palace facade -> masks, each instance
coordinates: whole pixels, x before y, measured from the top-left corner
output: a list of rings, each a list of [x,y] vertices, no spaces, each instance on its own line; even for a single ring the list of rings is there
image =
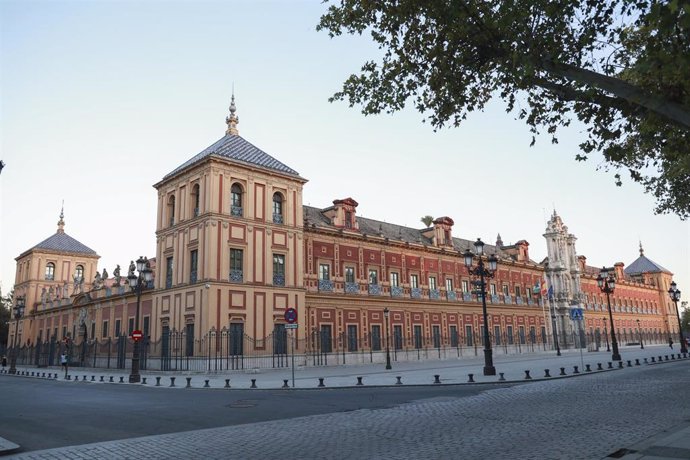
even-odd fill
[[[158,195],[155,256],[150,259],[156,278],[142,293],[140,322],[145,338],[153,343],[182,332],[186,341],[181,354],[199,356],[206,352],[198,340],[212,332],[248,338],[250,345],[230,343],[230,353],[246,353],[269,348],[266,339],[273,337],[272,352],[286,334],[284,314],[288,307],[298,312],[297,347],[302,354],[318,348],[319,353],[381,351],[387,339],[394,350],[481,346],[482,303],[464,260],[466,250],[475,251],[475,239],[456,236],[452,217],[437,217],[428,228],[410,228],[360,216],[354,198],[335,199],[326,209],[302,205],[302,193],[306,178],[238,135],[234,95],[224,137],[171,171],[154,185]],[[495,276],[487,281],[489,329],[495,346],[519,344],[553,347],[554,329],[562,346],[575,346],[584,333],[599,346],[608,328],[606,299],[595,283],[600,269],[588,266],[585,257],[575,253],[575,240],[554,210],[544,235],[549,255],[543,262],[531,259],[527,240],[506,246],[499,235],[494,244],[485,244],[484,253],[499,258]],[[98,272],[96,252],[66,234],[61,213],[57,233],[18,256],[14,295],[26,297],[26,313],[18,328],[19,342],[24,345],[63,341],[67,337],[76,344],[128,337],[134,329],[137,298],[123,277]],[[621,343],[677,333],[676,313],[667,293],[673,274],[646,257],[640,247],[640,256],[628,267],[615,263],[616,288],[611,298],[614,322]],[[581,326],[568,319],[570,309],[584,308],[584,322]],[[10,329],[10,345],[15,333],[14,323]]]

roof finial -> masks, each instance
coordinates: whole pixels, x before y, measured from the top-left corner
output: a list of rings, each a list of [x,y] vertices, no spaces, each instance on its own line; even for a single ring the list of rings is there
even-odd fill
[[[640,256],[644,256],[644,250],[640,239],[639,242],[639,248]]]
[[[62,204],[60,216],[60,220],[58,222],[58,228],[57,233],[64,233],[64,200],[62,200]]]
[[[232,95],[231,99],[231,103],[229,107],[230,115],[226,119],[226,124],[228,125],[228,129],[226,130],[226,134],[233,135],[239,135],[239,131],[237,129],[237,125],[239,122],[239,118],[236,114],[235,98],[234,93],[234,82],[233,84]]]

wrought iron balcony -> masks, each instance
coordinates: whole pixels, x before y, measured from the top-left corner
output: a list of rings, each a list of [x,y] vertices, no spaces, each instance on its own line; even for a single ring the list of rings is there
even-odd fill
[[[199,215],[199,208],[197,207],[196,206],[193,210],[193,215],[194,217],[198,217]]]
[[[358,283],[354,282],[345,282],[345,293],[350,294],[358,294],[359,292],[359,287]]]
[[[521,296],[517,296],[515,300],[517,305],[521,305],[523,304],[523,300]]]
[[[499,297],[499,295],[495,294],[490,295],[491,303],[498,303],[500,302]]]
[[[280,286],[285,286],[285,276],[282,274],[274,274],[273,277],[273,285]]]
[[[318,290],[321,292],[332,292],[333,290],[333,282],[330,280],[318,280]]]
[[[242,217],[243,215],[243,207],[239,206],[231,206],[231,215],[237,217]]]
[[[429,289],[429,298],[432,299],[439,299],[440,297],[440,291],[437,289]]]
[[[512,304],[512,297],[509,295],[504,295],[504,303],[507,304]]]
[[[418,299],[422,297],[422,292],[421,288],[411,288],[410,292],[411,296],[411,298],[415,298]]]
[[[380,295],[381,293],[381,289],[380,285],[376,284],[369,284],[368,287],[368,293],[371,295]]]
[[[399,286],[391,286],[390,291],[392,297],[402,297],[403,295],[403,288]]]
[[[243,270],[239,270],[235,269],[236,270],[230,270],[229,281],[239,283],[243,282]]]
[[[457,296],[455,292],[453,291],[447,291],[446,294],[447,300],[451,301],[455,301],[457,300]]]
[[[469,302],[473,300],[472,295],[470,292],[463,292],[462,296],[464,301]]]
[[[273,216],[273,223],[279,224],[283,224],[283,216],[282,214],[274,213]]]

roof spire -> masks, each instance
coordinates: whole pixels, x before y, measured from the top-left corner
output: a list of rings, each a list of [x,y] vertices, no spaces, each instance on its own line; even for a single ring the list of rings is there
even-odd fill
[[[644,250],[640,239],[639,242],[639,248],[640,256],[644,256]]]
[[[62,200],[62,204],[60,216],[60,220],[58,222],[58,228],[57,233],[64,233],[64,200]]]
[[[226,123],[228,127],[226,131],[226,135],[239,135],[239,131],[237,129],[237,125],[239,122],[239,118],[236,114],[235,98],[234,93],[234,82],[233,84],[232,95],[231,99],[231,103],[229,107],[230,115],[226,119]]]
[[[503,242],[500,233],[498,233],[497,236],[496,242],[496,246],[499,247],[503,246]]]

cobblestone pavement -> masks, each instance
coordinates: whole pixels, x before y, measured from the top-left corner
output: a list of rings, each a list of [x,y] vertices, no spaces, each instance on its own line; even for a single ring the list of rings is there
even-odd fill
[[[626,369],[626,371],[591,374],[580,378],[537,382],[501,389],[492,389],[473,397],[423,400],[387,409],[355,411],[107,442],[19,454],[8,458],[25,459],[199,458],[324,459],[399,459],[422,458],[505,459],[599,459],[679,424],[690,417],[690,399],[683,396],[690,380],[690,363],[685,360]]]

